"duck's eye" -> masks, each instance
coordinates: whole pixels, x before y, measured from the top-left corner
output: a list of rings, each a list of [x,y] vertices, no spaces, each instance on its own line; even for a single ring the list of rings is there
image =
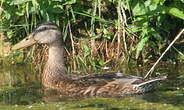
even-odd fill
[[[29,40],[29,38],[24,39],[27,40]]]

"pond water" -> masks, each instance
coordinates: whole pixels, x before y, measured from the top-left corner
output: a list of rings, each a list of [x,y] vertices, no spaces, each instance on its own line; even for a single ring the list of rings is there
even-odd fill
[[[96,97],[86,98],[72,97],[68,97],[57,95],[53,92],[47,93],[44,92],[40,82],[40,75],[35,71],[35,67],[29,64],[6,64],[2,61],[0,64],[0,110],[23,110],[27,109],[36,110],[184,110],[184,80],[183,82],[184,76],[184,64],[174,64],[162,63],[158,65],[156,71],[158,71],[157,74],[164,73],[168,74],[168,79],[164,81],[159,85],[155,91],[141,95],[137,95],[125,97],[117,98],[108,98]],[[121,67],[120,71],[137,75],[142,76],[149,70],[150,66],[138,67],[127,65]]]

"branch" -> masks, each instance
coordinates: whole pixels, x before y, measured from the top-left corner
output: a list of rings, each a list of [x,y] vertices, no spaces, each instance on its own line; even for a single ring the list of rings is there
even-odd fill
[[[165,54],[171,47],[182,34],[184,31],[184,30],[183,28],[171,43],[167,48],[162,54],[152,67],[147,73],[144,78],[146,78],[153,73],[155,67],[159,62]]]

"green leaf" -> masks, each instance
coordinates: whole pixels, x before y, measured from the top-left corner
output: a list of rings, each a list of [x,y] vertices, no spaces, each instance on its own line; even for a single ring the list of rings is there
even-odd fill
[[[167,0],[153,0],[152,2],[155,4],[161,4],[161,5]]]
[[[52,0],[55,1],[63,3],[61,4],[64,5],[69,5],[77,3],[76,2],[76,0]]]
[[[137,26],[133,25],[129,25],[128,28],[130,31],[130,32],[134,32],[133,33],[141,31],[141,28]]]
[[[18,10],[16,13],[15,11],[16,15],[21,16],[23,16],[25,12],[25,10],[22,9]]]
[[[6,11],[5,10],[5,14],[4,15],[7,20],[9,20],[11,18],[11,14]]]
[[[168,7],[166,12],[169,14],[170,14],[176,17],[184,20],[184,11],[181,11],[180,9],[173,7]]]
[[[103,37],[107,39],[111,39],[111,36],[113,36],[113,32],[112,34],[107,28],[103,28],[103,35],[104,33]]]
[[[133,11],[133,13],[135,16],[142,15],[146,14],[147,10],[147,9],[142,1],[142,3],[140,2],[138,2],[135,6],[132,11]]]
[[[91,48],[89,46],[85,45],[83,45],[84,55],[86,57],[91,55]]]
[[[59,7],[52,7],[54,8],[50,8],[49,7],[48,12],[54,14],[52,13],[56,14],[60,14],[64,13],[64,10]]]
[[[99,58],[97,60],[97,64],[100,64],[98,65],[103,66],[105,63],[103,59]]]
[[[33,0],[13,0],[10,5],[18,5],[23,4],[27,2],[32,1]]]
[[[139,56],[141,51],[142,51],[147,42],[148,42],[149,38],[150,37],[146,36],[142,39],[141,40],[137,45],[136,52],[136,58],[137,60]]]

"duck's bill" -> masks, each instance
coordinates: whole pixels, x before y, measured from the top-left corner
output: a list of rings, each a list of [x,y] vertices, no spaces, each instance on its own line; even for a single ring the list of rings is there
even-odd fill
[[[16,50],[21,49],[34,45],[36,43],[36,39],[35,41],[34,38],[33,39],[32,34],[29,35],[29,36],[25,38],[21,41],[13,46],[11,49],[12,50]]]

